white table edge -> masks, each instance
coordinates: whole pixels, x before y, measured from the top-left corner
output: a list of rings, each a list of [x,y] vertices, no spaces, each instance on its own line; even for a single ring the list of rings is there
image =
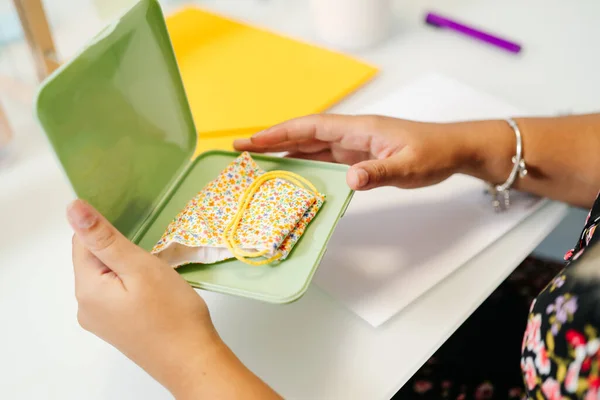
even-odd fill
[[[535,232],[531,234],[529,243],[511,254],[505,268],[498,270],[498,274],[481,290],[478,297],[474,299],[469,307],[465,307],[463,313],[458,315],[453,325],[446,328],[435,345],[430,348],[428,352],[423,352],[423,358],[409,370],[388,390],[386,398],[392,398],[412,376],[450,337],[466,320],[510,274],[548,235],[562,220],[567,214],[568,206],[562,203],[549,201],[507,234],[472,259],[436,286],[416,300],[392,319],[382,326],[392,323],[403,317],[404,312],[418,313],[420,309],[430,307],[437,301],[443,301],[444,296],[450,299],[449,292],[453,291],[460,281],[468,278],[472,275],[472,271],[504,248],[509,247],[524,233],[531,228],[538,228]]]

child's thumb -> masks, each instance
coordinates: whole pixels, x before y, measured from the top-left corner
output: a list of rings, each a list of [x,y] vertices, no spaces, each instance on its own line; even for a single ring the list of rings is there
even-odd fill
[[[135,272],[143,267],[144,261],[148,254],[128,240],[97,211],[92,206],[81,200],[76,200],[69,206],[67,214],[70,223],[81,243],[92,253],[109,268],[118,275],[126,274]]]

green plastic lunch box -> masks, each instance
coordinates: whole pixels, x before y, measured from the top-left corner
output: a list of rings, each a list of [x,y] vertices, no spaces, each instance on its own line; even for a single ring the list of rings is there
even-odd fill
[[[77,196],[91,203],[128,238],[149,251],[159,239],[172,219],[183,209],[187,202],[235,158],[239,153],[216,150],[205,152],[194,158],[197,134],[161,8],[156,0],[142,0],[116,21],[105,28],[71,60],[62,66],[41,85],[36,102],[36,114]],[[304,294],[325,252],[333,230],[349,204],[352,194],[344,179],[348,167],[336,164],[258,155],[252,156],[264,170],[288,170],[306,177],[327,197],[324,205],[286,261],[264,266],[251,266],[236,260],[207,265],[188,265],[177,270],[193,287],[275,303],[288,303],[296,300]]]

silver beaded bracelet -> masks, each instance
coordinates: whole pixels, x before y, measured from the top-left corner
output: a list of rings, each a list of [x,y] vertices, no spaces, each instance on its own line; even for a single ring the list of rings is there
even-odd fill
[[[492,196],[492,204],[496,212],[501,212],[507,210],[510,206],[510,190],[517,177],[522,178],[527,175],[527,168],[523,156],[522,136],[518,126],[514,120],[509,117],[506,121],[514,131],[516,138],[516,155],[512,157],[513,167],[507,180],[502,185],[489,184],[488,191],[486,192]]]

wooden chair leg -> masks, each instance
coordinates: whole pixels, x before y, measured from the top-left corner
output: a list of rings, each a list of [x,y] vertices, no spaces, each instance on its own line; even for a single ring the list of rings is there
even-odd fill
[[[24,105],[30,107],[35,94],[37,84],[30,82],[25,82],[11,76],[0,74],[0,94],[4,95],[4,94]]]
[[[42,80],[55,70],[59,65],[54,43],[43,5],[41,0],[12,0],[16,9],[35,63],[38,79]]]
[[[0,149],[10,141],[12,136],[12,132],[6,114],[5,114],[1,104],[0,105]]]

